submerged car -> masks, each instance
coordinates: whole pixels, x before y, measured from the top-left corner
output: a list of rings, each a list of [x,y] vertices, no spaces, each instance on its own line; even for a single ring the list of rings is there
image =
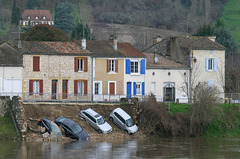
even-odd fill
[[[133,120],[125,111],[120,108],[115,108],[117,109],[113,110],[109,117],[109,120],[115,123],[119,128],[124,130],[130,134],[132,134],[138,131],[138,129]]]
[[[60,117],[58,117],[55,121],[57,125],[62,127],[64,129],[65,133],[66,136],[71,138],[74,139],[85,140],[89,140],[89,134],[84,130],[83,130],[81,126],[80,126],[72,120],[68,118]]]
[[[107,134],[105,133],[110,133],[112,131],[112,127],[105,121],[103,117],[92,109],[91,108],[87,108],[89,109],[83,110],[80,112],[80,116],[84,118],[90,125],[91,126],[95,129],[100,133]]]
[[[43,128],[41,132],[43,133],[48,132],[50,134],[53,132],[60,136],[62,135],[62,134],[58,126],[57,125],[57,124],[50,120],[45,118],[43,118],[38,122],[38,126],[42,127]]]

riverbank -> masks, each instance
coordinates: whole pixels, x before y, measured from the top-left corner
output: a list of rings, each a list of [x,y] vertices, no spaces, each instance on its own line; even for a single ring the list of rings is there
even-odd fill
[[[13,140],[17,138],[17,134],[15,129],[14,124],[11,117],[10,117],[8,113],[7,112],[4,116],[0,117],[0,139],[3,140]]]

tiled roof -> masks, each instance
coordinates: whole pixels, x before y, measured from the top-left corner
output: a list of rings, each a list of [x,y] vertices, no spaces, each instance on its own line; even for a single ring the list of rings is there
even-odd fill
[[[49,11],[50,10],[24,10],[24,12],[22,16],[22,20],[32,20],[30,21],[36,20],[49,21],[53,21],[53,19]],[[30,16],[30,19],[27,18]],[[38,19],[35,18],[38,17]],[[45,19],[42,18],[45,17]]]
[[[22,44],[22,50],[24,54],[62,54],[82,54],[88,56],[86,55],[91,55],[91,52],[85,49],[82,49],[81,46],[78,45],[77,42],[54,42],[36,41],[23,41]]]
[[[22,66],[22,56],[21,52],[17,50],[7,43],[5,42],[4,42],[0,44],[0,66]]]
[[[154,54],[152,53],[145,53],[145,54],[147,57],[147,68],[167,68],[165,69],[170,68],[172,69],[177,68],[175,69],[180,68],[188,69],[186,68],[188,67],[180,63],[178,63],[172,60],[160,55],[156,53],[155,56],[155,58],[156,56],[158,60],[157,63],[155,63],[153,62]]]
[[[207,37],[200,37],[192,36],[188,37],[180,36],[178,37],[173,37],[171,38],[176,38],[180,45],[183,46],[190,48],[197,49],[225,49],[225,47],[221,45],[216,42],[214,42]]]
[[[132,45],[129,43],[118,43],[118,50],[122,52],[126,57],[143,57],[144,59],[145,55],[144,54]]]
[[[125,55],[118,51],[114,50],[112,45],[107,41],[87,41],[87,50],[89,50],[93,53],[95,57],[125,57]]]

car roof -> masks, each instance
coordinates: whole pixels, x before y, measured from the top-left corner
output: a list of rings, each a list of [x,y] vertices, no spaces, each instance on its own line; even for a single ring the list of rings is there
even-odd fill
[[[68,125],[71,126],[77,123],[74,122],[74,121],[68,118],[63,117],[59,117],[55,120],[57,121]]]
[[[130,115],[127,114],[124,110],[120,108],[115,108],[117,109],[113,110],[113,112],[117,112],[119,114],[125,119],[127,120],[127,119],[131,118]]]
[[[97,113],[97,112],[90,108],[87,109],[83,111],[85,111],[94,117],[97,118],[101,117],[101,115]]]

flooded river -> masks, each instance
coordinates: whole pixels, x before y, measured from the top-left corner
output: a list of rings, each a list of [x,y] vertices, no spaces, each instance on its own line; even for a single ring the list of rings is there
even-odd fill
[[[103,159],[107,158],[126,159],[135,158],[139,159],[143,158],[170,159],[229,159],[236,159],[240,158],[240,139],[222,139],[184,138],[178,139],[168,138],[155,139],[136,141],[136,140],[117,142],[84,142],[78,141],[69,143],[53,142],[7,142],[0,141],[0,159],[61,159],[65,158],[70,159],[82,158],[91,159]]]

